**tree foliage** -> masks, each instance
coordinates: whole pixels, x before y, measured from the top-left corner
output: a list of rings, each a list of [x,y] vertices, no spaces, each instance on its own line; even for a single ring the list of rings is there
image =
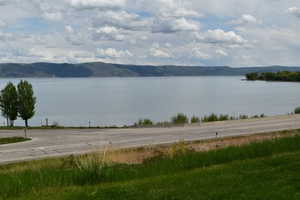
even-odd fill
[[[189,121],[188,117],[182,113],[177,114],[176,116],[172,117],[172,123],[175,124],[187,124]]]
[[[3,118],[4,116],[7,120],[7,125],[9,120],[10,123],[10,126],[14,126],[14,122],[17,118],[18,114],[18,95],[16,87],[12,84],[14,83],[9,82],[1,92],[0,99],[0,107],[2,112]]]
[[[18,85],[18,98],[19,102],[18,107],[19,116],[25,121],[25,126],[28,127],[28,120],[32,118],[34,116],[35,112],[36,98],[34,95],[33,89],[31,84],[29,82],[25,81],[21,81]]]
[[[250,73],[246,75],[247,80],[256,80],[273,81],[285,81],[296,82],[300,82],[300,72],[294,72],[284,71],[282,71],[280,72],[272,73],[274,72],[257,73]]]

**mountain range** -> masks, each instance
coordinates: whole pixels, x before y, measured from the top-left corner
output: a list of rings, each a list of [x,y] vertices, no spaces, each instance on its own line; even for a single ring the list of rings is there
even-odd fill
[[[240,67],[236,68],[225,66],[165,66],[143,65],[126,65],[97,62],[92,63],[71,64],[63,63],[60,64],[56,63],[34,63],[30,64],[10,63],[4,63],[0,64],[0,78],[16,78],[39,77],[139,77],[162,76],[239,76],[254,72],[267,72],[290,71],[300,71],[300,67],[278,66],[252,67]]]

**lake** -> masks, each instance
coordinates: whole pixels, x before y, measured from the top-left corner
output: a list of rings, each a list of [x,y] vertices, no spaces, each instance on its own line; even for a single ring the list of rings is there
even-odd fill
[[[245,77],[235,76],[233,77],[176,77],[122,78],[54,78],[26,79],[32,83],[38,100],[37,107],[37,112],[34,118],[29,121],[29,125],[38,125],[45,124],[45,119],[49,118],[49,124],[56,122],[61,125],[70,126],[88,126],[90,121],[92,126],[126,125],[130,125],[142,118],[149,118],[156,122],[169,120],[175,114],[182,112],[190,116],[195,115],[200,117],[211,113],[226,114],[237,116],[241,114],[254,115],[258,115],[263,113],[269,116],[271,115],[286,114],[293,111],[295,107],[300,106],[300,83],[272,82],[254,81],[256,82],[241,81]],[[10,81],[17,83],[20,79],[0,79],[0,87],[3,88],[6,83]],[[22,120],[17,120],[16,124],[23,124]],[[5,120],[0,121],[3,124]]]

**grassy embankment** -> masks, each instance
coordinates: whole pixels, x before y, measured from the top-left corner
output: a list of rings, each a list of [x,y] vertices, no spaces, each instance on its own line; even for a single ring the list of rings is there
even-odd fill
[[[32,140],[28,138],[18,137],[10,137],[8,138],[0,138],[0,145],[6,144],[17,143]]]
[[[274,200],[285,199],[291,200],[300,198],[300,131],[295,131],[295,135],[287,137],[258,142],[242,146],[233,146],[206,152],[194,152],[183,148],[177,148],[176,152],[171,154],[163,154],[157,157],[147,160],[140,164],[113,164],[105,162],[106,158],[103,154],[53,159],[2,166],[0,168],[0,199],[70,199],[74,200],[79,199],[166,199],[239,199],[270,199]]]

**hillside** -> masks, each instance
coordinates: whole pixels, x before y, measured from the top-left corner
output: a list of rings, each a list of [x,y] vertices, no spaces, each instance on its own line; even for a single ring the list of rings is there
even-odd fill
[[[225,66],[161,66],[139,65],[127,65],[113,64],[98,62],[93,63],[71,64],[64,63],[62,64],[48,63],[36,63],[28,64],[8,63],[0,64],[0,77],[4,78],[11,77],[136,77],[159,76],[220,76],[245,75],[249,73],[258,72],[260,73],[265,72],[292,71],[300,71],[300,67],[271,66],[269,67],[253,67],[233,68]]]

